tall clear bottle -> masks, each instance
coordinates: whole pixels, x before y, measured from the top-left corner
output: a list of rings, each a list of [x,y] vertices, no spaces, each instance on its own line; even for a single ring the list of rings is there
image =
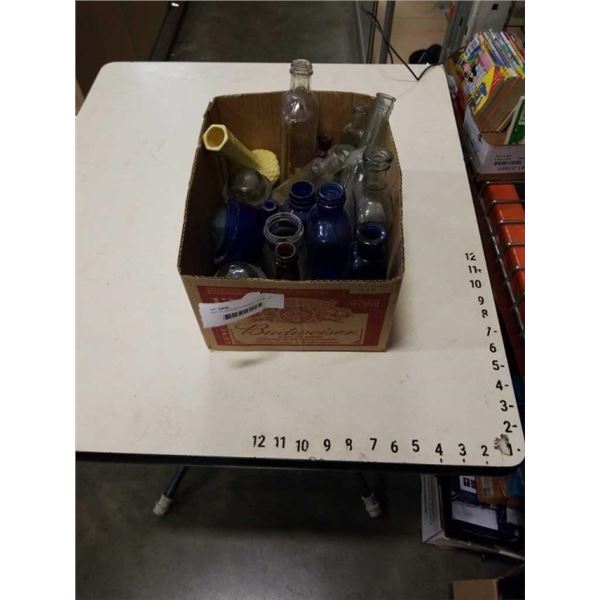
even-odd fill
[[[389,150],[378,146],[371,146],[366,148],[363,155],[362,170],[364,176],[362,180],[356,184],[354,191],[355,203],[355,225],[357,229],[364,223],[377,223],[383,226],[388,230],[392,228],[394,209],[391,195],[387,181],[387,174],[393,160],[393,155]]]
[[[281,171],[281,181],[285,181],[306,165],[315,157],[317,146],[317,135],[319,115],[319,106],[316,94],[311,91],[310,82],[313,71],[311,61],[304,59],[295,59],[290,66],[291,79],[290,88],[282,97],[281,113],[282,129],[280,167]]]
[[[346,194],[352,191],[352,187],[356,180],[362,179],[361,171],[360,167],[365,149],[369,146],[380,144],[385,125],[387,124],[395,102],[395,98],[389,95],[382,93],[377,93],[375,101],[372,106],[366,127],[362,136],[360,146],[346,158],[344,172],[342,180],[346,189]]]
[[[366,105],[362,103],[359,103],[353,106],[353,120],[344,127],[342,134],[342,144],[348,144],[357,148],[361,146],[362,138],[363,137],[366,124],[368,110]]]
[[[385,126],[388,122],[396,99],[389,95],[380,92],[376,94],[376,99],[372,106],[366,128],[362,137],[360,147],[352,153],[347,159],[340,179],[345,187],[347,199],[346,210],[351,218],[356,215],[356,191],[360,186],[364,175],[364,171],[362,162],[364,153],[368,147],[381,143]],[[353,224],[358,227],[358,222]]]

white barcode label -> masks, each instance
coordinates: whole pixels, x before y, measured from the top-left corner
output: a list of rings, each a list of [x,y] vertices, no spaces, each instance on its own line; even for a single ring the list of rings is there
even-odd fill
[[[271,308],[282,309],[284,306],[284,294],[279,294],[256,292],[250,292],[241,298],[241,299],[215,303],[198,303],[199,311],[203,326],[206,328],[210,328],[234,323],[255,314],[259,313],[266,308]]]

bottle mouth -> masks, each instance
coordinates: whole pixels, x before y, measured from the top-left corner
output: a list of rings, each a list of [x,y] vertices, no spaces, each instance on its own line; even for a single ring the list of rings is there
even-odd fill
[[[377,146],[368,146],[363,153],[363,160],[367,168],[372,171],[384,171],[389,169],[394,157],[390,151],[383,147]]]
[[[265,200],[264,200],[262,204],[262,208],[265,212],[269,213],[273,213],[277,211],[279,205],[276,201],[270,198]]]
[[[289,195],[290,203],[293,208],[304,209],[309,208],[314,204],[315,200],[314,196],[315,194],[315,188],[311,182],[304,180],[300,180],[291,185]]]
[[[346,200],[343,186],[336,182],[328,182],[321,185],[317,193],[317,204],[330,208],[335,208],[343,206]]]
[[[369,247],[377,247],[382,245],[386,240],[388,236],[386,227],[381,224],[373,222],[365,222],[359,226],[357,234],[358,241]]]
[[[292,75],[309,76],[313,75],[313,69],[312,64],[309,60],[305,59],[296,59],[291,62],[290,68],[290,72]]]
[[[266,221],[263,230],[264,237],[271,244],[276,245],[282,242],[289,242],[294,245],[300,242],[304,233],[304,227],[301,219],[292,213],[285,213],[279,212],[270,216]]]
[[[376,98],[379,103],[383,104],[387,107],[392,108],[396,100],[396,98],[390,95],[380,92],[376,93]]]
[[[296,249],[293,243],[287,241],[278,243],[275,247],[275,255],[277,260],[283,263],[288,263],[292,261],[295,257],[297,253]]]

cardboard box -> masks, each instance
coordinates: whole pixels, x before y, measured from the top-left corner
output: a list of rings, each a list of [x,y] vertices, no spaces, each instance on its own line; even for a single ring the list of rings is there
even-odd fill
[[[505,180],[524,180],[525,168],[525,144],[503,145],[505,133],[481,133],[470,110],[466,108],[465,113],[462,136],[464,145],[472,166],[480,180],[500,181]]]
[[[503,555],[518,559],[524,559],[523,553],[495,544],[482,544],[453,537],[447,534],[444,521],[443,500],[437,477],[433,475],[421,475],[421,484],[422,524],[422,541],[439,547],[448,549],[453,548],[466,549],[481,553],[490,553]]]
[[[209,348],[220,350],[322,350],[385,351],[404,269],[402,218],[401,173],[390,127],[386,128],[383,144],[395,155],[388,180],[396,207],[389,247],[388,279],[381,281],[290,281],[263,279],[229,279],[212,277],[215,269],[211,262],[210,222],[223,203],[222,191],[231,167],[224,158],[203,149],[201,136],[210,124],[221,123],[227,125],[240,141],[250,148],[267,148],[279,155],[280,137],[280,105],[282,92],[218,96],[209,105],[205,114],[188,190],[178,263],[178,269],[205,341]],[[199,303],[214,303],[239,299],[251,292],[283,295],[283,308],[267,308],[238,322],[210,328],[204,327],[199,312]],[[374,99],[365,95],[339,92],[318,92],[320,107],[320,129],[332,132],[333,143],[339,143],[343,126],[352,119],[352,105],[358,100],[369,103]]]
[[[525,172],[525,144],[506,145],[504,142],[507,133],[481,132],[468,106],[455,69],[455,59],[459,56],[458,51],[446,61],[445,68],[451,96],[458,106],[455,106],[455,113],[463,113],[461,137],[465,151],[478,180],[483,181],[519,181],[524,180]]]
[[[461,580],[453,581],[453,600],[521,600],[525,598],[525,569],[524,565],[520,565],[509,571],[500,577],[485,579]]]
[[[453,600],[499,600],[498,583],[496,579],[477,579],[475,580],[459,580],[453,582]]]

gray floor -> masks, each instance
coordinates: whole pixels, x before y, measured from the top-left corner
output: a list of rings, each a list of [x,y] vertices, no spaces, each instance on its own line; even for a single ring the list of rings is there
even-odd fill
[[[490,558],[484,561],[474,553],[439,549],[420,542],[420,483],[416,475],[379,475],[369,477],[386,505],[386,517],[372,521],[364,511],[353,476],[349,473],[303,472],[266,470],[195,468],[187,472],[171,514],[161,520],[152,514],[152,507],[171,471],[172,467],[110,464],[77,463],[77,599],[141,598],[145,599],[184,598],[287,600],[298,599],[450,599],[452,579],[497,576],[515,564],[508,559]]]
[[[189,2],[170,60],[177,61],[198,61],[289,62],[296,58],[306,58],[314,62],[336,63],[363,62],[360,47],[355,2]],[[365,7],[370,8],[371,2],[364,2]]]

